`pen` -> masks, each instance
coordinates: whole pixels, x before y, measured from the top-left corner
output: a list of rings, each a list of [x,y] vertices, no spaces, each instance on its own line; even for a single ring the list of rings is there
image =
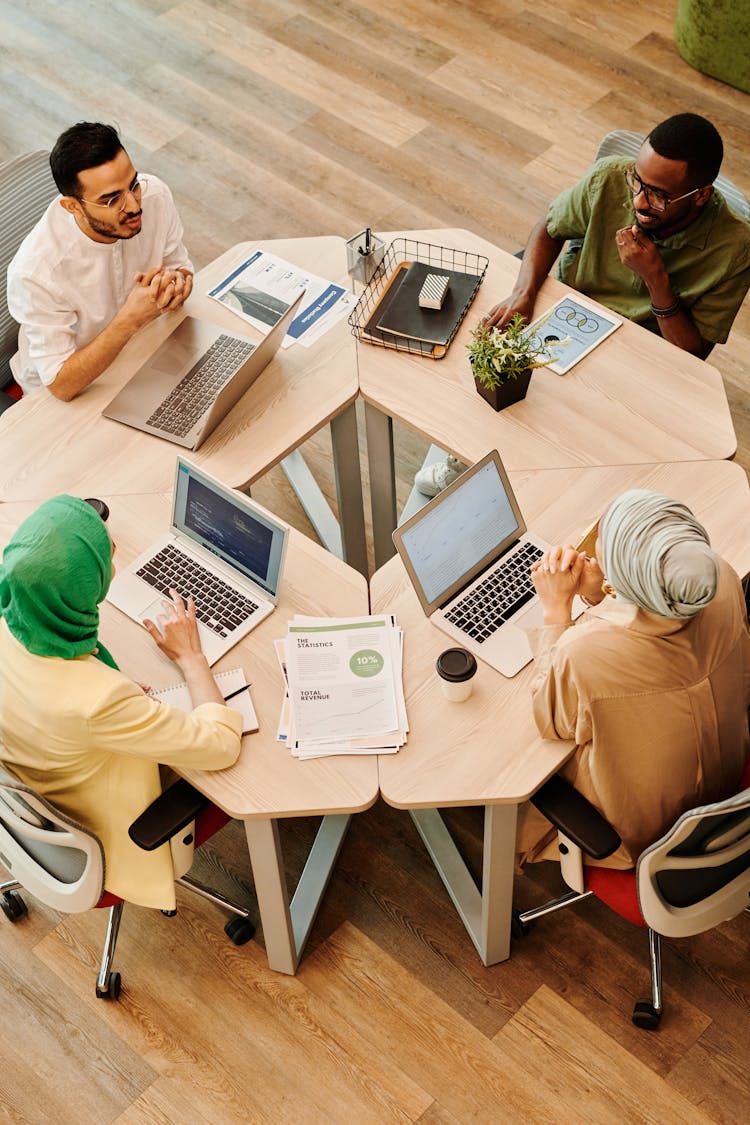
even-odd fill
[[[367,227],[365,231],[365,242],[364,249],[360,247],[359,252],[364,256],[368,255],[371,251],[371,228]]]
[[[240,694],[248,689],[252,685],[246,684],[241,687],[231,692],[226,696],[223,697],[224,701],[227,702],[231,700]]]

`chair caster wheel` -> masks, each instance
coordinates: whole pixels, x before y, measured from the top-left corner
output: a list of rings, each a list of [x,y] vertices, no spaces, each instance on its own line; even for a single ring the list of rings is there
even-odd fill
[[[649,1030],[654,1030],[658,1029],[662,1012],[657,1011],[651,1002],[646,1000],[638,1000],[634,1006],[632,1018],[634,1025],[642,1029]]]
[[[16,890],[12,890],[0,896],[0,907],[10,922],[14,923],[27,913],[28,909],[21,895]]]
[[[256,930],[255,925],[248,919],[237,916],[231,919],[224,925],[224,931],[233,943],[238,946],[245,944],[254,937]]]
[[[532,928],[532,924],[521,921],[521,912],[513,907],[511,922],[511,935],[513,939],[519,940],[523,938],[529,933]]]
[[[119,972],[111,972],[107,978],[106,988],[101,988],[97,983],[96,990],[96,994],[97,998],[109,1000],[114,1000],[118,999],[121,989],[121,976]]]
[[[177,910],[176,909],[172,910],[162,910],[160,911],[164,916],[169,917],[173,917],[177,915]]]

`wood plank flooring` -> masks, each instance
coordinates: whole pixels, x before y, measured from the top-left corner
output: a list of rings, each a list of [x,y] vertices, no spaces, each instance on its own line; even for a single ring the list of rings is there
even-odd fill
[[[5,1002],[0,1051],[0,1117],[23,1123],[344,1122],[500,1123],[509,1122],[740,1122],[747,1114],[750,973],[747,916],[691,941],[667,943],[664,958],[666,1013],[657,1035],[640,1032],[629,1022],[632,1003],[648,986],[645,936],[594,902],[540,921],[504,966],[483,968],[406,814],[380,803],[354,821],[298,975],[292,979],[268,972],[261,938],[239,950],[227,943],[217,909],[180,891],[177,917],[126,907],[118,956],[125,986],[117,1005],[95,1000],[93,983],[106,921],[101,911],[65,919],[29,900],[30,915],[15,927],[0,916],[0,982]],[[415,227],[465,226],[515,252],[550,198],[587,168],[603,133],[612,128],[645,130],[670,113],[692,108],[715,121],[726,142],[725,173],[750,192],[750,98],[691,69],[678,56],[671,37],[676,1],[569,0],[111,0],[105,5],[86,0],[0,0],[0,160],[51,144],[62,129],[78,119],[114,120],[137,166],[162,176],[174,191],[198,267],[238,240]],[[745,303],[728,343],[711,356],[724,375],[738,437],[738,462],[750,465],[750,410],[747,397],[750,302]],[[200,858],[201,874],[255,906],[241,825],[229,825]],[[311,529],[280,469],[256,486],[253,494],[305,531]],[[449,821],[475,871],[481,871],[481,817],[477,810],[457,810]],[[540,903],[559,888],[553,865],[539,865],[515,886],[518,906]],[[281,830],[292,885],[300,872],[315,824],[290,820]],[[416,435],[398,430],[399,490],[404,500],[426,445]],[[304,455],[333,501],[328,434],[307,443]],[[484,306],[503,294],[480,294]]]

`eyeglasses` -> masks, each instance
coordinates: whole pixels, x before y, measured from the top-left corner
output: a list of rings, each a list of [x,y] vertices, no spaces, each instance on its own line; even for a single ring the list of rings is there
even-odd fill
[[[124,191],[120,192],[103,202],[86,200],[82,197],[78,197],[79,202],[86,203],[91,206],[96,206],[108,209],[113,212],[120,212],[126,210],[125,202],[128,196],[132,195],[139,204],[142,189],[147,185],[147,178],[144,176],[139,176],[134,179],[129,188]]]
[[[672,204],[697,193],[701,189],[700,187],[677,197],[671,197],[668,193],[661,189],[645,184],[636,173],[634,166],[625,171],[625,178],[634,198],[641,193],[643,193],[650,208],[657,212],[663,212]]]

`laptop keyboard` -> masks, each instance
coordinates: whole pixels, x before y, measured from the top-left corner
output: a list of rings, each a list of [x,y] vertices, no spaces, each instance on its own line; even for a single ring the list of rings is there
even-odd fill
[[[543,556],[544,551],[527,541],[507,561],[496,566],[490,574],[445,614],[445,618],[480,644],[484,643],[494,632],[536,594],[530,576],[530,566]]]
[[[169,543],[135,573],[161,593],[169,596],[169,589],[176,589],[185,599],[191,594],[195,601],[197,619],[221,637],[225,637],[242,623],[258,608],[257,604],[234,589],[211,572]]]
[[[229,335],[222,334],[174,388],[147,420],[147,424],[179,437],[184,437],[211,405],[221,390],[255,349],[256,345]]]

